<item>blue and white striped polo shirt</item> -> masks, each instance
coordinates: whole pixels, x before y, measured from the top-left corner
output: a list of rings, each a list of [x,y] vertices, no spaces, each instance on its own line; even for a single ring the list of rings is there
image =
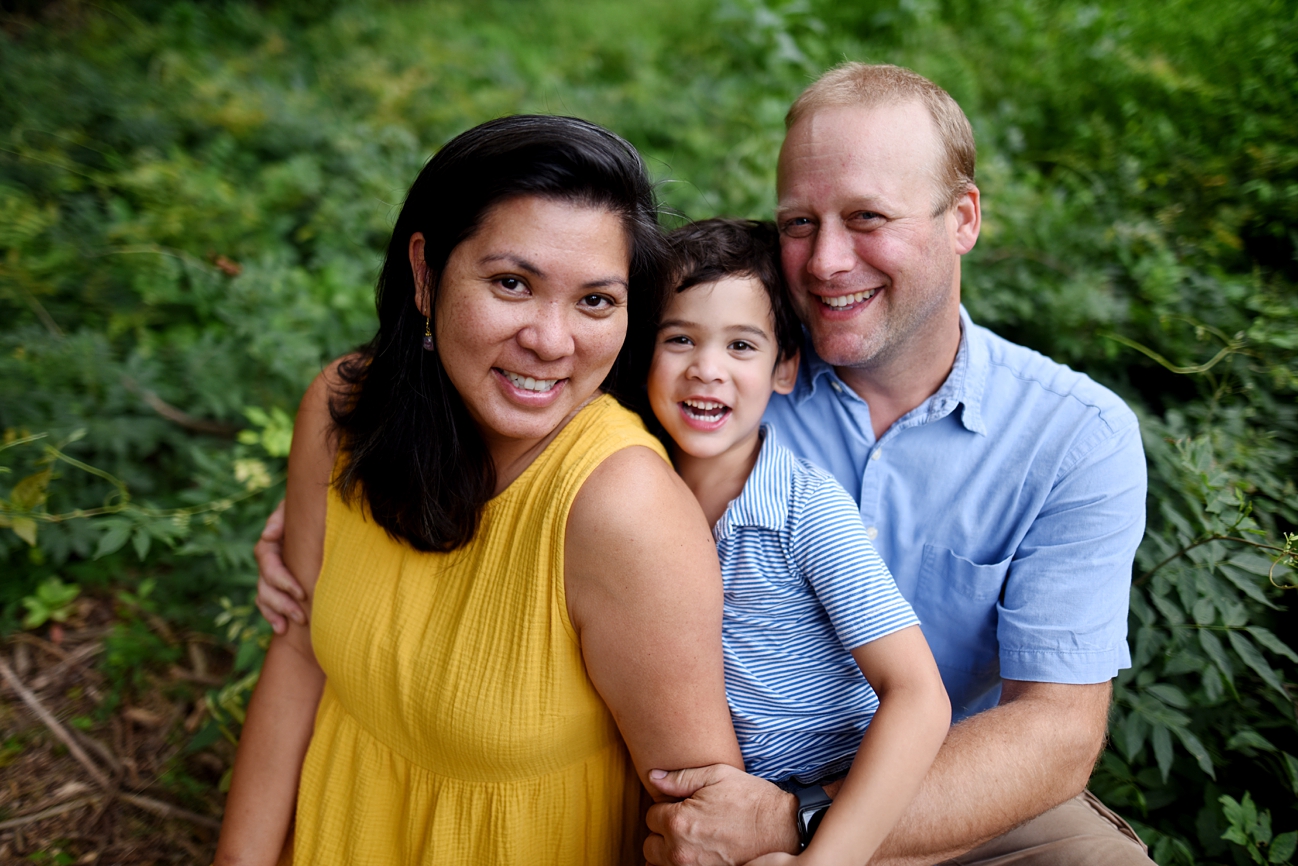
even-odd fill
[[[772,780],[811,773],[854,756],[879,700],[861,672],[849,650],[919,622],[868,538],[855,502],[832,476],[778,444],[773,429],[763,425],[763,442],[756,464],[740,495],[731,502],[714,530],[724,583],[723,639],[727,696],[747,772]]]

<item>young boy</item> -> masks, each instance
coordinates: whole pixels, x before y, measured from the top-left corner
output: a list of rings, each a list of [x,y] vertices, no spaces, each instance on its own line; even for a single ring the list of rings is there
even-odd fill
[[[681,228],[669,236],[678,256],[676,287],[661,317],[648,384],[651,407],[667,438],[676,469],[694,493],[713,527],[724,580],[723,640],[727,695],[747,770],[798,794],[804,861],[835,864],[866,863],[917,790],[947,732],[951,710],[940,676],[916,619],[868,539],[854,501],[830,475],[783,449],[761,419],[772,392],[789,393],[796,379],[801,328],[790,307],[778,265],[778,236],[770,223],[707,219]],[[820,785],[843,777],[847,773],[831,809]],[[766,855],[753,863],[784,863],[790,855]]]

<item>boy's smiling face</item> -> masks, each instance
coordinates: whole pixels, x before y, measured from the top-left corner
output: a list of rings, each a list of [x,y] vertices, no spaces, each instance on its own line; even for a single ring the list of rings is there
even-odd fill
[[[648,382],[648,392],[653,412],[681,451],[695,458],[711,458],[738,451],[752,452],[763,413],[772,392],[790,393],[796,376],[797,356],[779,362],[770,302],[764,286],[755,278],[733,276],[671,294],[657,336]]]

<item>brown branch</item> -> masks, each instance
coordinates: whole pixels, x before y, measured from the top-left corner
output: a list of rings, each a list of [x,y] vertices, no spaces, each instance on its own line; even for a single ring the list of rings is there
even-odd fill
[[[122,383],[127,389],[139,395],[149,407],[162,417],[185,429],[198,433],[226,438],[233,438],[243,428],[237,425],[195,417],[168,403],[151,390],[142,388],[131,378],[123,376]]]
[[[1196,541],[1184,547],[1170,555],[1147,571],[1137,579],[1133,581],[1133,586],[1144,585],[1152,575],[1171,562],[1199,546],[1216,541],[1229,541],[1243,544],[1257,548],[1287,554],[1286,549],[1243,538],[1220,535],[1214,535]]]
[[[33,680],[29,686],[33,692],[38,692],[56,682],[70,670],[103,650],[103,643],[96,642],[86,644],[71,652],[62,660]]]
[[[0,831],[14,829],[49,818],[63,814],[93,803],[101,799],[98,795],[89,797],[80,797],[46,809],[27,815],[0,822]]]
[[[0,658],[0,674],[28,707],[68,749],[70,754],[81,764],[101,788],[109,791],[113,787],[111,781],[89,757],[78,743],[39,700],[22,682],[13,671],[6,660]]]
[[[181,819],[200,826],[219,831],[221,824],[219,820],[182,809],[152,798],[134,794],[118,793],[118,798],[143,810],[160,817]]]

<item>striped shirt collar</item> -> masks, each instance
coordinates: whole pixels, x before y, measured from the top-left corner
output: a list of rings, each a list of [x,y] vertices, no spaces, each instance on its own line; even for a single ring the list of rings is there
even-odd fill
[[[796,459],[792,452],[778,446],[776,434],[770,425],[762,424],[760,430],[762,442],[756,462],[739,496],[730,502],[725,512],[714,528],[714,538],[719,541],[740,527],[756,527],[778,532],[785,528],[789,507],[789,493],[796,468]]]
[[[933,422],[961,407],[960,419],[964,427],[971,432],[986,435],[987,431],[982,418],[982,405],[989,364],[989,353],[984,334],[973,328],[971,319],[962,304],[960,310],[961,335],[956,357],[951,372],[938,390],[907,416],[923,415],[922,422]],[[822,381],[828,386],[837,382],[843,393],[854,393],[840,378],[832,366],[818,356],[808,335],[803,341],[799,388],[795,388],[794,399],[799,406],[812,396]]]

